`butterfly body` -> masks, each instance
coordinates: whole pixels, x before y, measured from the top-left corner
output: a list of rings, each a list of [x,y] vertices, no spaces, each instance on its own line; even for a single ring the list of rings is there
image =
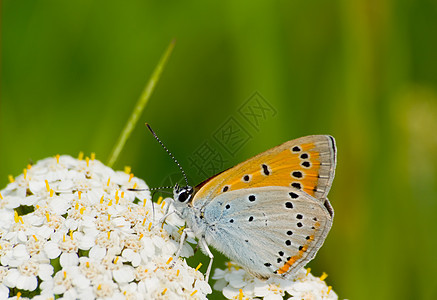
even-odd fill
[[[193,188],[189,186],[174,188],[174,205],[176,213],[186,221],[188,227],[196,236],[203,251],[212,258],[206,275],[210,272],[213,256],[208,247],[212,246],[245,268],[248,272],[261,279],[266,279],[272,276],[280,276],[289,277],[311,260],[323,243],[331,227],[333,218],[333,210],[326,196],[329,191],[335,173],[336,157],[335,143],[333,137],[320,135],[305,137],[287,142],[264,152],[238,165],[215,176]]]

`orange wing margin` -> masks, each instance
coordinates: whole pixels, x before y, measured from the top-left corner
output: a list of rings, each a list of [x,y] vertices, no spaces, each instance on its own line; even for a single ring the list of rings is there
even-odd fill
[[[312,135],[292,140],[266,151],[243,162],[221,173],[202,183],[196,187],[197,192],[194,197],[193,201],[200,199],[211,199],[223,192],[253,187],[276,186],[292,187],[303,190],[310,195],[318,199],[322,199],[326,198],[332,183],[335,174],[336,158],[336,152],[335,141],[333,137],[325,135]]]

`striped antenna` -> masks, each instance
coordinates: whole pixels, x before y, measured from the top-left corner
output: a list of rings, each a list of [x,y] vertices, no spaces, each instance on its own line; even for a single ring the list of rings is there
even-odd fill
[[[173,160],[176,163],[180,170],[184,178],[187,185],[188,187],[188,180],[186,175],[184,171],[179,163],[173,155],[160,140],[157,135],[153,130],[147,122],[146,124],[145,124],[155,138],[159,143],[165,150],[167,153]]]
[[[163,186],[161,187],[157,187],[146,189],[130,188],[126,189],[129,191],[135,191],[133,192],[141,191],[145,191],[149,190],[150,191],[154,191],[164,189],[172,189],[175,187],[173,186]]]

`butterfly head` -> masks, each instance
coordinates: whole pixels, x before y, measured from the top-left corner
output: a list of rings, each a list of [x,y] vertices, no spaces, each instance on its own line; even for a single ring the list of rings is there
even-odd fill
[[[178,205],[183,204],[185,205],[190,202],[194,193],[194,191],[193,187],[186,185],[188,186],[180,186],[176,184],[173,191],[175,203],[175,206],[180,206]]]

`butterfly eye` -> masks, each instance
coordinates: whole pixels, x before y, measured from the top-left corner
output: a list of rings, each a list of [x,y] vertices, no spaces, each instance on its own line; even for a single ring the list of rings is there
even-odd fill
[[[179,202],[184,202],[188,199],[190,195],[189,196],[188,192],[184,191],[186,192],[181,192],[183,193],[179,194],[178,198]]]
[[[190,187],[185,187],[187,188],[182,188],[180,193],[179,193],[177,197],[178,201],[182,203],[187,202],[187,200],[190,200],[193,193],[193,189]]]

